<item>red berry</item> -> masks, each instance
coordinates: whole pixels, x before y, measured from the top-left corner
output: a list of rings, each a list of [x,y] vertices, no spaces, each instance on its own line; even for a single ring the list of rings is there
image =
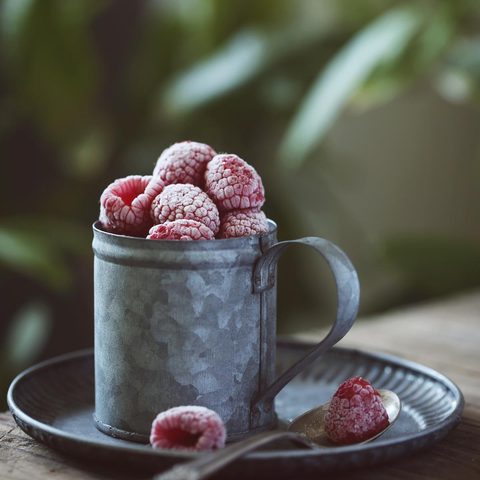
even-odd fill
[[[166,184],[188,183],[202,187],[204,183],[204,174],[207,163],[217,154],[209,145],[191,141],[186,141],[174,144],[162,152],[154,169],[153,176],[161,179]]]
[[[151,204],[153,200],[163,188],[163,184],[156,182],[151,182],[152,176],[145,176],[133,175],[116,180],[105,189],[101,196],[100,203],[100,214],[99,218],[105,230],[113,233],[137,236],[145,236],[152,224],[150,213]]]
[[[150,230],[147,239],[160,240],[210,240],[216,238],[212,230],[202,223],[194,220],[190,220],[182,219],[153,226]]]
[[[216,206],[206,193],[199,188],[190,184],[175,184],[166,186],[163,190],[153,201],[151,207],[151,214],[154,224],[159,224],[180,219],[195,220],[202,223],[212,230],[215,235],[218,232],[220,223],[218,210]]]
[[[382,402],[379,392],[366,380],[360,377],[352,377],[341,384],[332,399],[325,417],[325,430],[328,436],[334,443],[345,444],[357,443],[368,439],[384,430],[389,424],[388,415]]]
[[[237,210],[227,211],[221,218],[221,224],[218,238],[225,238],[240,237],[254,235],[260,235],[268,233],[269,229],[266,216],[262,211],[251,209],[246,209],[244,210]]]
[[[217,413],[202,406],[178,406],[170,409],[159,414],[153,422],[150,437],[150,442],[154,448],[178,449],[181,450],[193,451],[214,450],[224,447],[226,438],[226,430],[222,420]]]
[[[264,188],[260,177],[253,167],[236,155],[232,154],[222,154],[216,156],[208,163],[205,174],[205,190],[210,197],[215,201],[220,210],[227,210],[255,208],[260,209],[265,200]]]
[[[165,186],[165,183],[160,178],[156,177],[150,177],[151,179],[147,186],[145,190],[145,193],[150,196],[152,200],[162,192]]]

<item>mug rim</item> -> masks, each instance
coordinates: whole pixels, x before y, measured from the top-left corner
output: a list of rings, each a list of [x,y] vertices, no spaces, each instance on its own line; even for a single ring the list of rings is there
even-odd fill
[[[277,223],[267,217],[269,228],[269,233],[258,235],[253,235],[242,237],[236,237],[224,239],[200,240],[191,241],[189,240],[156,240],[152,241],[144,237],[137,237],[109,232],[103,229],[100,220],[96,220],[92,225],[92,229],[95,234],[109,238],[118,242],[124,242],[128,244],[135,243],[148,242],[148,245],[159,245],[167,246],[182,245],[182,247],[189,246],[194,249],[194,245],[202,245],[203,247],[214,244],[218,246],[231,247],[240,246],[253,243],[257,244],[265,238],[269,238],[276,235],[278,228]]]

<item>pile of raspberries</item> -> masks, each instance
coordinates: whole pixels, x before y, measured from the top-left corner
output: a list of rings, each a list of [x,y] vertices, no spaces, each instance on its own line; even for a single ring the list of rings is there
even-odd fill
[[[105,230],[112,233],[158,240],[208,240],[266,234],[269,230],[266,217],[261,208],[265,201],[264,188],[260,177],[254,168],[235,154],[218,154],[208,145],[190,140],[174,144],[162,152],[151,176],[133,175],[116,180],[105,189],[100,198],[100,222]]]

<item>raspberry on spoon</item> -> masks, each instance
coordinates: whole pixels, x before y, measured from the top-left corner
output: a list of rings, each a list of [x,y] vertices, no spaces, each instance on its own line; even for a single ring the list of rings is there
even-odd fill
[[[379,392],[373,388],[369,381],[359,377],[352,377],[341,384],[332,398],[325,417],[325,431],[332,442],[339,444],[351,444],[365,441],[383,431],[389,424],[388,414],[384,406]]]

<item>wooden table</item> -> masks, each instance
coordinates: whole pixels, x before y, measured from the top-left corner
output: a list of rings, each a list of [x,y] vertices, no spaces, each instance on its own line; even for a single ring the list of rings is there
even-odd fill
[[[347,346],[391,353],[426,364],[444,373],[459,385],[465,396],[466,404],[462,421],[443,441],[429,450],[371,470],[358,470],[338,475],[322,476],[322,479],[351,480],[363,479],[374,480],[405,479],[480,480],[480,291],[437,302],[407,308],[359,322],[340,344]],[[142,479],[147,477],[77,462],[60,455],[29,438],[16,426],[8,413],[0,414],[0,480],[31,480],[48,478],[54,480],[94,479],[101,480]],[[305,337],[312,341],[312,333]]]

